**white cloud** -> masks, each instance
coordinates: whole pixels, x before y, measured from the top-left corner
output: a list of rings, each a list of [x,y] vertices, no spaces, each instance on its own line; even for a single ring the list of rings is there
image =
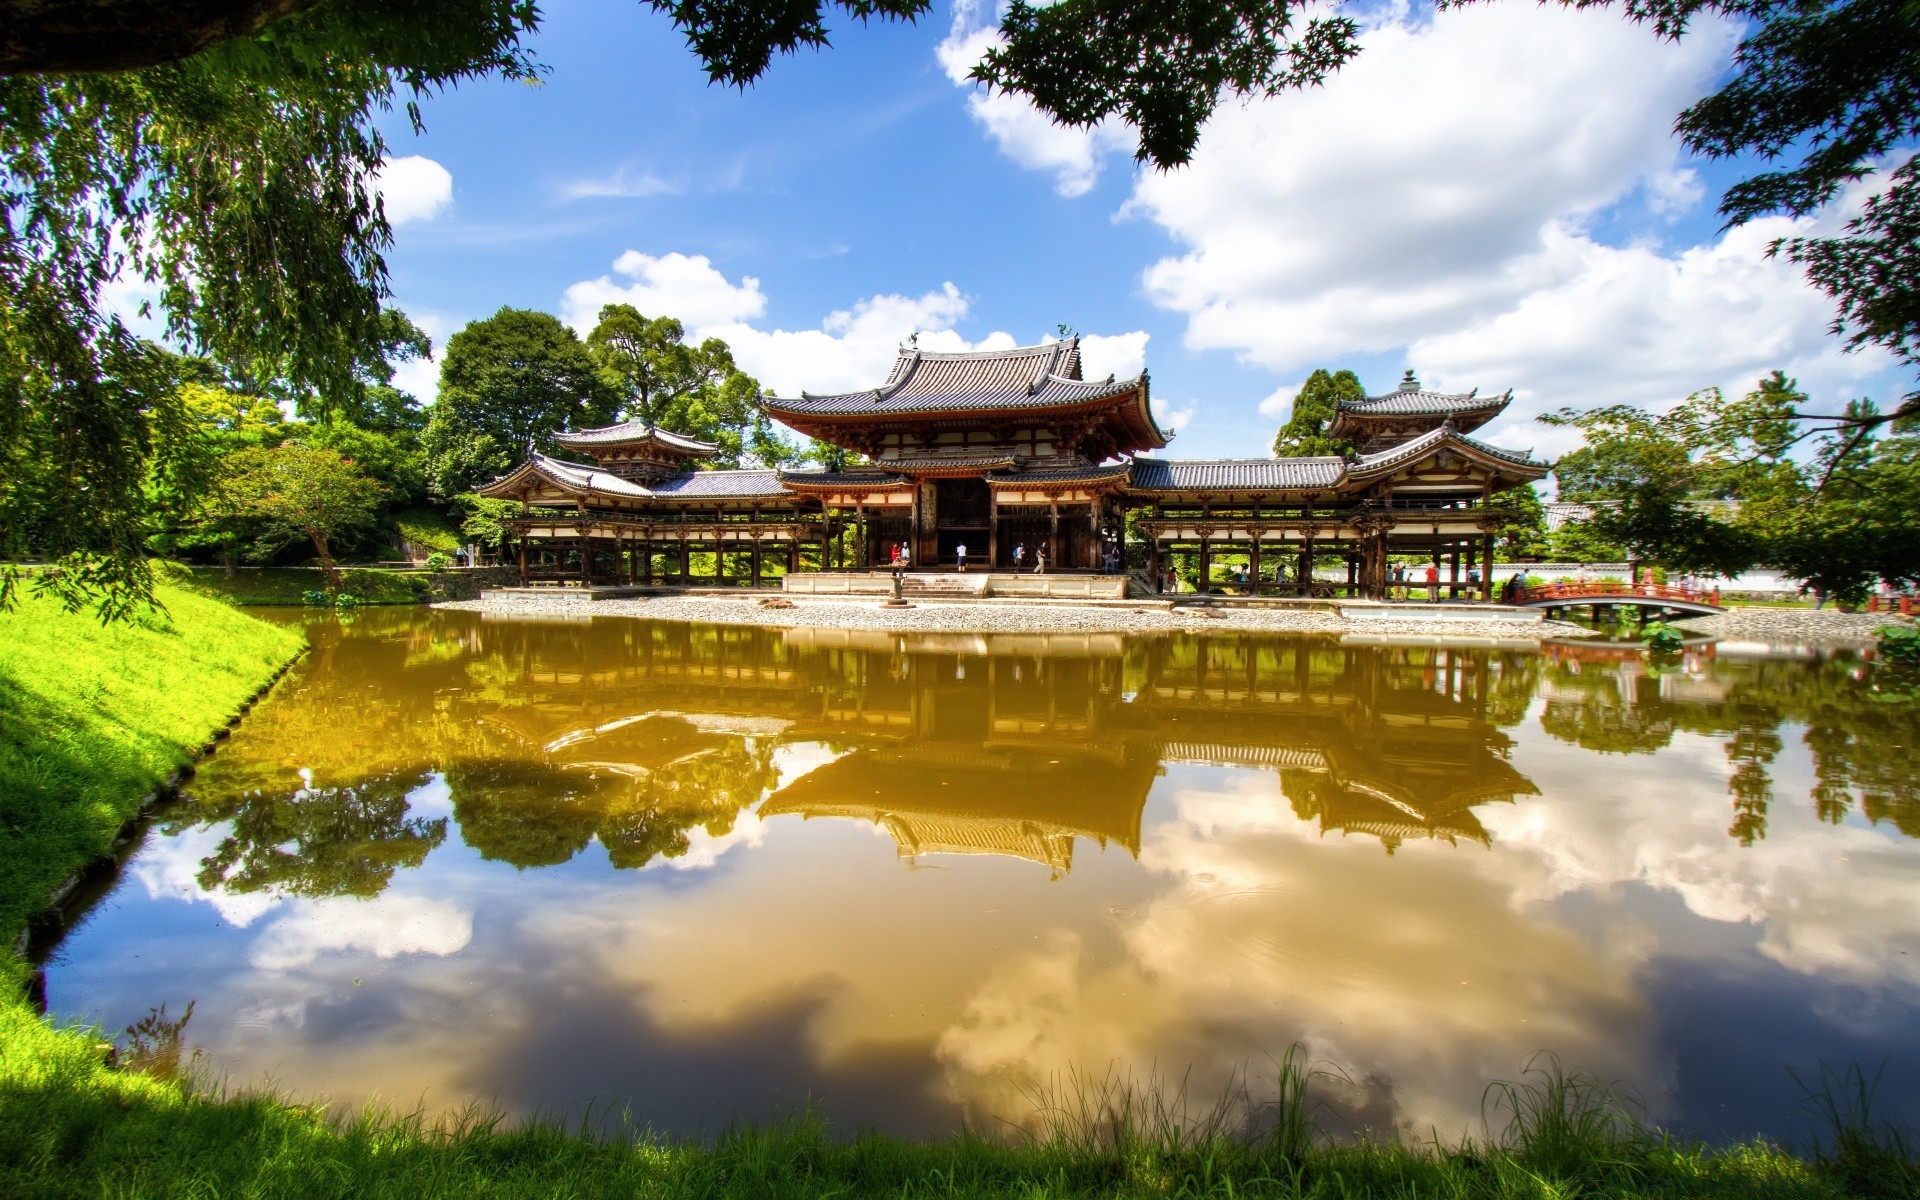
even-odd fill
[[[706,256],[671,253],[657,257],[630,250],[614,261],[613,271],[634,281],[624,286],[605,275],[569,286],[563,295],[562,317],[583,335],[595,325],[600,309],[606,304],[627,303],[648,317],[674,316],[690,328],[703,328],[758,316],[765,312],[766,300],[757,277],[743,276],[739,284],[730,283]]]
[[[1081,339],[1083,374],[1090,380],[1110,375],[1123,379],[1138,375],[1146,369],[1146,347],[1151,335],[1143,330],[1116,335],[1083,335]]]
[[[648,171],[636,172],[623,166],[607,176],[569,181],[560,185],[559,194],[563,200],[610,198],[643,198],[658,195],[676,194],[682,190],[679,185]]]
[[[1742,389],[1767,370],[1782,366],[1821,395],[1883,368],[1883,356],[1842,356],[1826,331],[1831,308],[1792,265],[1765,257],[1769,239],[1803,226],[1763,221],[1690,248],[1605,244],[1592,232],[1596,216],[1611,209],[1608,225],[1660,229],[1699,205],[1704,190],[1669,131],[1675,114],[1710,88],[1734,41],[1733,26],[1704,22],[1676,45],[1607,11],[1470,5],[1418,20],[1393,14],[1364,33],[1365,51],[1321,89],[1222,107],[1208,124],[1189,168],[1139,175],[1125,213],[1155,221],[1184,248],[1147,269],[1143,285],[1155,304],[1185,316],[1188,347],[1234,351],[1243,361],[1286,373],[1402,348],[1430,386],[1516,390],[1517,403],[1491,437],[1517,445],[1545,442],[1529,419],[1542,409],[1617,401],[1668,402],[1709,384]],[[1282,416],[1295,389],[1282,389],[1260,404],[1262,415]]]
[[[1278,388],[1258,404],[1258,410],[1260,414],[1271,419],[1283,420],[1289,416],[1294,402],[1304,382],[1287,384]]]
[[[396,227],[410,222],[431,220],[451,209],[453,201],[451,173],[438,162],[423,156],[413,155],[386,160],[375,175],[375,187],[380,196],[388,222]]]
[[[1004,349],[1020,344],[1009,332],[995,331],[975,341],[963,336],[955,327],[970,314],[970,300],[951,280],[919,296],[891,293],[870,296],[826,315],[817,329],[763,329],[748,322],[766,312],[767,300],[756,277],[746,276],[732,282],[705,257],[672,253],[656,257],[629,250],[614,263],[614,271],[634,281],[623,286],[608,275],[569,286],[562,297],[562,318],[583,334],[592,328],[603,304],[630,303],[647,316],[672,316],[682,320],[692,338],[720,337],[728,343],[741,367],[777,394],[846,391],[875,386],[885,378],[901,345],[914,336],[920,349],[944,352]],[[1144,364],[1146,332],[1083,337],[1089,372],[1129,374]]]
[[[1159,398],[1153,398],[1152,403],[1155,421],[1163,431],[1170,435],[1174,435],[1185,429],[1191,422],[1198,409],[1198,400],[1188,400],[1181,406]]]
[[[1000,40],[990,20],[993,9],[974,0],[957,0],[950,35],[940,43],[935,54],[952,83],[969,90],[968,105],[971,115],[983,125],[1002,152],[1025,168],[1054,172],[1056,192],[1065,197],[1082,196],[1094,186],[1106,159],[1116,152],[1131,152],[1136,142],[1130,132],[1104,123],[1091,129],[1073,129],[1058,125],[1023,98],[1005,93],[993,93],[969,81],[968,74],[988,49]]]
[[[255,967],[276,972],[309,965],[323,953],[352,951],[371,953],[382,960],[415,953],[444,957],[463,950],[472,938],[472,911],[452,901],[390,891],[372,899],[334,898],[297,901],[287,915],[266,928],[250,949],[250,961]]]

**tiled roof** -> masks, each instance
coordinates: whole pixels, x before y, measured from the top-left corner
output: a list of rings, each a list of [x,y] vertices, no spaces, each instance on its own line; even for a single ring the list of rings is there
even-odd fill
[[[1082,462],[1064,465],[1028,467],[992,472],[984,477],[992,484],[1014,486],[1023,483],[1047,484],[1054,483],[1097,482],[1129,477],[1130,464],[1123,461],[1099,465]]]
[[[657,496],[670,499],[704,499],[778,497],[787,494],[780,481],[779,472],[774,470],[735,469],[727,470],[696,471],[651,483],[650,490]]]
[[[555,434],[556,443],[571,447],[590,447],[614,445],[629,442],[652,440],[673,448],[695,454],[711,454],[717,449],[716,445],[652,426],[644,421],[631,420],[613,425]]]
[[[1134,458],[1130,484],[1143,490],[1178,491],[1214,489],[1241,490],[1278,490],[1332,487],[1343,478],[1345,463],[1338,457],[1325,456],[1270,459],[1211,460],[1169,460]]]
[[[1352,463],[1349,473],[1355,477],[1375,476],[1424,457],[1444,443],[1450,443],[1487,457],[1516,466],[1527,468],[1538,475],[1544,475],[1549,466],[1531,460],[1530,453],[1504,450],[1465,436],[1450,427],[1443,425],[1397,446],[1361,457]]]
[[[653,495],[648,488],[628,479],[602,471],[592,466],[572,463],[535,453],[521,470],[543,475],[564,487],[576,490],[592,491],[624,498],[643,499]],[[499,483],[512,478],[511,474]]]
[[[985,471],[1012,466],[1015,460],[1013,456],[1003,453],[956,454],[951,455],[931,454],[878,459],[876,464],[907,474],[948,471]]]
[[[887,380],[878,388],[849,393],[816,395],[804,393],[797,399],[765,397],[762,402],[769,412],[805,416],[872,415],[1059,407],[1130,393],[1142,385],[1145,376],[1124,380],[1083,381],[1077,338],[1013,350],[960,353],[934,353],[903,347]]]
[[[568,490],[589,492],[626,499],[716,499],[774,497],[788,494],[780,484],[778,472],[770,470],[725,470],[692,472],[644,484],[582,464],[572,463],[535,453],[522,467],[477,491],[484,495],[496,494],[526,474],[540,475]]]
[[[1361,417],[1372,416],[1430,415],[1441,416],[1450,414],[1500,410],[1510,401],[1510,392],[1480,398],[1475,390],[1462,394],[1444,394],[1404,385],[1393,392],[1360,400],[1338,402],[1338,411]]]
[[[778,473],[782,484],[811,488],[834,487],[860,488],[904,485],[910,482],[907,476],[891,472],[865,471],[786,470]]]

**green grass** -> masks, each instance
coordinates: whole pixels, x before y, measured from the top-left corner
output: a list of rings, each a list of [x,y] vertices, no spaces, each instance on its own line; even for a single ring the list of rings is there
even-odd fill
[[[434,551],[450,554],[467,542],[459,528],[441,512],[428,508],[413,508],[394,514],[394,524],[403,537],[418,546]]]
[[[156,579],[186,591],[238,605],[261,606],[301,606],[305,592],[323,588],[324,581],[318,568],[238,568],[230,577],[220,568],[155,562]],[[343,591],[357,597],[364,604],[415,604],[429,599],[430,585],[425,575],[374,568],[342,567]]]
[[[0,1194],[42,1197],[138,1196],[319,1198],[538,1197],[642,1197],[663,1200],[967,1200],[988,1197],[1186,1200],[1301,1197],[1710,1197],[1794,1200],[1848,1196],[1909,1196],[1917,1179],[1876,1143],[1855,1151],[1875,1160],[1868,1171],[1846,1169],[1837,1157],[1798,1158],[1762,1142],[1712,1151],[1648,1132],[1612,1107],[1606,1090],[1549,1073],[1521,1088],[1514,1112],[1490,1104],[1490,1118],[1506,1121],[1479,1143],[1449,1148],[1382,1140],[1334,1146],[1283,1114],[1256,1133],[1234,1132],[1220,1121],[1169,1112],[1150,1098],[1084,1112],[1069,1109],[1027,1138],[963,1136],[923,1143],[875,1135],[837,1136],[812,1114],[730,1128],[706,1144],[632,1131],[601,1136],[537,1124],[516,1129],[478,1113],[435,1126],[416,1118],[369,1112],[341,1117],[262,1094],[210,1096],[172,1080],[106,1066],[100,1042],[52,1030],[15,1009],[0,1010]]]
[[[57,604],[26,589],[16,610],[0,614],[0,930],[9,940],[64,876],[104,852],[137,803],[231,717],[241,703],[302,646],[301,634],[260,621],[213,600],[162,585],[156,593],[165,610],[104,628],[90,613],[63,613]]]
[[[654,1200],[1133,1200],[1259,1200],[1292,1197],[1721,1197],[1823,1200],[1844,1196],[1913,1196],[1920,1185],[1910,1146],[1870,1118],[1872,1083],[1853,1071],[1810,1081],[1834,1131],[1823,1148],[1801,1157],[1761,1142],[1716,1149],[1678,1142],[1641,1124],[1608,1088],[1549,1068],[1488,1090],[1486,1135],[1470,1145],[1415,1144],[1391,1138],[1336,1144],[1317,1133],[1316,1079],[1289,1055],[1266,1104],[1190,1113],[1163,1093],[1100,1082],[1038,1098],[1029,1135],[914,1141],[834,1130],[812,1114],[738,1126],[705,1143],[628,1130],[610,1135],[508,1123],[480,1112],[440,1123],[394,1112],[338,1113],[266,1092],[226,1092],[195,1080],[192,1056],[181,1054],[179,1023],[153,1019],[115,1048],[95,1029],[53,1026],[21,999],[22,963],[0,959],[0,1197],[389,1198],[639,1197]],[[299,645],[298,636],[196,595],[163,586],[168,616],[109,628],[31,597],[0,620],[0,931],[10,940],[59,879],[103,850],[138,798],[186,758]]]

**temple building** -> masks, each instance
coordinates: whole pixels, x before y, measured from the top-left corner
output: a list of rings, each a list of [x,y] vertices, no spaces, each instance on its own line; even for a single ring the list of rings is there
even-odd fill
[[[1506,519],[1496,497],[1544,476],[1549,466],[1467,436],[1504,410],[1511,395],[1443,394],[1423,390],[1411,374],[1390,394],[1340,404],[1327,434],[1357,448],[1347,456],[1189,460],[1160,457],[1171,439],[1152,418],[1148,378],[1085,380],[1078,338],[1004,351],[939,354],[903,346],[888,378],[869,391],[761,400],[770,418],[848,453],[840,469],[705,470],[716,447],[635,421],[557,436],[559,446],[591,463],[537,455],[479,493],[522,503],[516,530],[522,579],[586,583],[721,582],[728,554],[744,569],[726,576],[759,585],[774,562],[781,572],[860,571],[889,565],[899,553],[917,571],[958,570],[963,559],[974,571],[1032,571],[1044,559],[1048,573],[1130,575],[1139,588],[1288,595],[1327,590],[1377,597],[1387,593],[1390,555],[1419,555],[1439,566],[1449,594],[1459,595],[1477,566],[1479,595],[1489,594],[1493,533]],[[691,573],[694,554],[713,554],[713,576]]]

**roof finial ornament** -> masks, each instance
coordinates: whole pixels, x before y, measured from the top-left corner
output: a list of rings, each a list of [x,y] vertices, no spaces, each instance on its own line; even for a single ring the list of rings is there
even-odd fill
[[[1420,384],[1413,369],[1409,367],[1405,371],[1398,390],[1403,391],[1416,391],[1420,390]]]

